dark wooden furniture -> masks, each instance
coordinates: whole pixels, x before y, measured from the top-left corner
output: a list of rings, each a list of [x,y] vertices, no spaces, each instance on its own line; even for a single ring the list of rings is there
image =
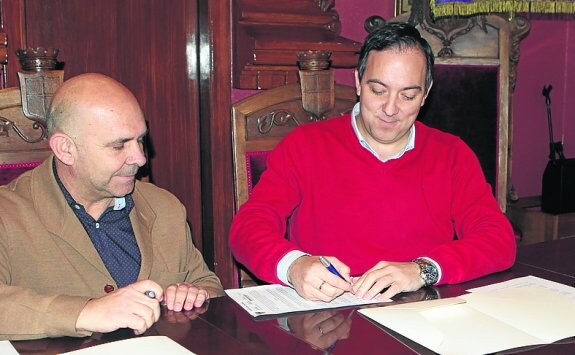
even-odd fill
[[[334,8],[335,0],[328,1],[306,0],[277,1],[259,0],[239,0],[235,2],[233,19],[234,37],[234,56],[233,75],[234,87],[244,89],[265,89],[297,83],[298,68],[294,59],[297,53],[311,49],[332,52],[333,68],[355,68],[361,43],[340,36],[341,26],[338,13]]]
[[[11,164],[33,162],[37,162],[42,160],[50,154],[50,150],[46,138],[46,129],[44,121],[30,119],[25,116],[22,109],[21,93],[19,88],[15,87],[0,90],[0,164]]]
[[[0,184],[6,184],[22,173],[38,165],[51,154],[47,139],[46,116],[52,96],[64,79],[64,71],[58,68],[57,56],[58,49],[35,48],[33,49],[21,49],[17,51],[23,68],[18,72],[19,80],[19,87],[12,87],[0,90]]]
[[[393,354],[433,354],[429,350],[388,329],[378,326],[356,312],[352,313],[350,309],[331,312],[312,312],[290,316],[290,322],[301,322],[314,317],[342,317],[347,320],[335,345],[323,343],[318,347],[317,337],[302,333],[292,333],[281,327],[277,319],[255,320],[229,297],[223,297],[211,300],[207,311],[193,320],[176,323],[169,323],[170,314],[164,313],[161,320],[148,331],[145,335],[166,335],[193,352],[206,355],[231,353],[238,354],[322,354],[326,348],[334,354],[370,354],[383,352]],[[518,262],[509,270],[457,285],[444,285],[428,291],[403,295],[411,300],[419,300],[431,295],[438,295],[443,298],[459,296],[468,289],[528,275],[533,275],[572,286],[575,284],[575,272],[571,258],[558,258],[557,256],[575,254],[575,239],[567,239],[522,247],[519,249]],[[20,354],[51,354],[83,348],[106,342],[133,336],[129,332],[122,331],[106,335],[95,335],[90,338],[59,338],[12,342]],[[563,354],[575,352],[575,338],[569,338],[550,345],[539,345],[508,351],[512,353]],[[547,260],[555,260],[547,264]]]

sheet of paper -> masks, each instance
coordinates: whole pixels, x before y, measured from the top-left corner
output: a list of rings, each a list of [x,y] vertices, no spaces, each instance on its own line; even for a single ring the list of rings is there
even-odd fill
[[[575,335],[575,299],[569,297],[550,289],[539,286],[527,286],[519,288],[507,288],[489,292],[477,292],[460,296],[467,301],[467,305],[504,323],[542,340],[542,343],[551,343]]]
[[[445,354],[486,354],[531,345],[546,344],[575,335],[575,300],[571,297],[575,289],[561,284],[551,283],[547,280],[529,277],[475,289],[473,293],[454,298],[358,310],[360,313],[418,343],[438,353]]]
[[[359,305],[380,303],[383,301],[375,300],[363,300],[350,293],[345,293],[331,302],[313,301],[306,300],[297,294],[294,289],[282,285],[272,284],[236,289],[229,289],[225,291],[232,299],[240,305],[251,315],[255,317],[270,315],[276,315],[295,312],[346,307]]]
[[[575,288],[567,285],[530,275],[528,276],[517,278],[503,282],[466,290],[469,292],[475,293],[480,292],[488,292],[505,289],[514,289],[532,286],[538,286],[573,299],[575,299]]]
[[[144,337],[139,337],[116,341],[70,352],[61,354],[62,355],[96,355],[107,354],[111,355],[118,354],[159,355],[157,354],[186,355],[194,354],[193,353],[169,338],[165,336],[142,336]]]
[[[11,343],[7,340],[3,340],[5,341],[0,341],[0,354],[7,355],[18,355],[18,353]]]

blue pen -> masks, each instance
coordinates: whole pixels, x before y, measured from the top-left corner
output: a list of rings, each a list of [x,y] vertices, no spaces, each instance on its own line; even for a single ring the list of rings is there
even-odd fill
[[[333,274],[341,278],[345,281],[348,282],[345,279],[336,269],[324,256],[319,256],[320,260],[325,267]]]

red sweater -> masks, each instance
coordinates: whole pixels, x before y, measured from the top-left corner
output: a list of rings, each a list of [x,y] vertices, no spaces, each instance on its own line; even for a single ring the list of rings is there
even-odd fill
[[[276,274],[277,263],[289,251],[300,250],[313,255],[336,256],[350,267],[352,275],[362,274],[379,261],[408,261],[418,257],[429,257],[438,263],[443,271],[440,283],[457,283],[509,268],[514,263],[516,246],[512,228],[499,207],[484,177],[477,158],[468,146],[459,138],[416,122],[415,148],[405,153],[401,158],[382,162],[360,145],[351,125],[349,115],[299,127],[282,140],[268,158],[266,169],[247,202],[238,210],[231,227],[230,245],[237,260],[266,282],[281,283]]]

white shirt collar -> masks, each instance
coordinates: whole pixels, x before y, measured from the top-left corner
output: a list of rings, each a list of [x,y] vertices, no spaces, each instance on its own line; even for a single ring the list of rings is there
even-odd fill
[[[126,207],[126,201],[125,197],[117,197],[114,199],[114,203],[113,210],[120,210]]]
[[[382,162],[385,162],[389,160],[396,159],[402,157],[404,153],[415,148],[415,123],[410,128],[409,135],[407,143],[401,151],[385,160],[380,159],[377,153],[369,144],[358,129],[356,118],[359,114],[360,110],[360,104],[359,102],[354,105],[351,117],[351,121],[353,129],[357,138],[359,142],[362,146],[373,154],[376,158]]]

